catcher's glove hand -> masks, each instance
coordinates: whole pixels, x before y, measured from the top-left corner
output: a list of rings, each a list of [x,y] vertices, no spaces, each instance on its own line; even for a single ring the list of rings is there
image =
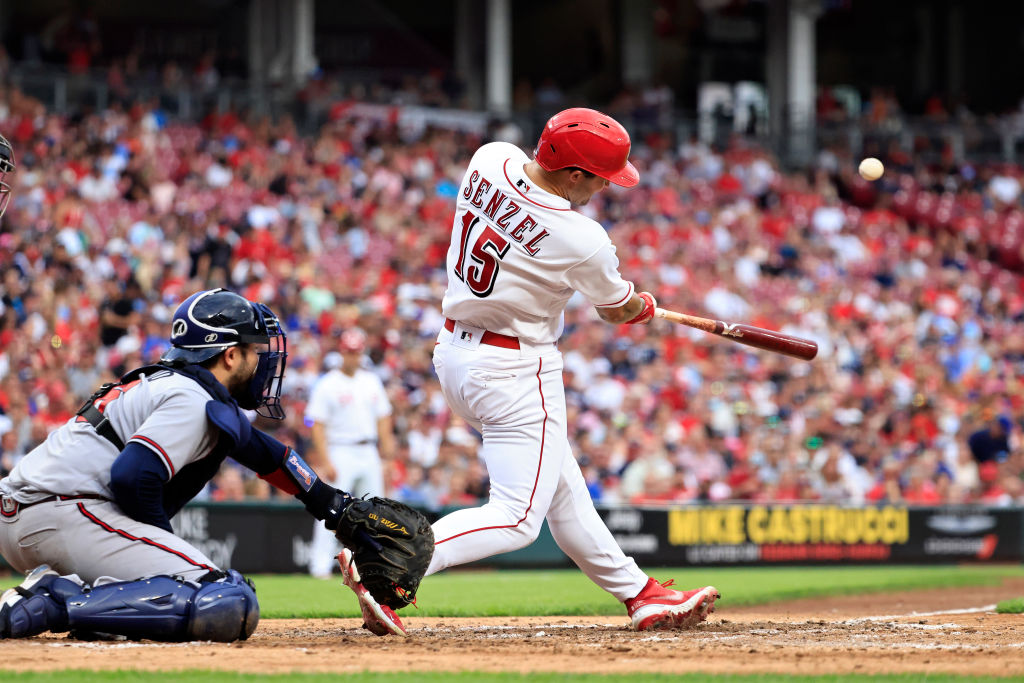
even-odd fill
[[[404,504],[386,498],[375,497],[354,501],[342,512],[335,535],[343,545],[352,550],[364,586],[378,603],[398,609],[415,601],[415,594],[431,560],[434,549],[434,537],[430,524],[422,514]]]

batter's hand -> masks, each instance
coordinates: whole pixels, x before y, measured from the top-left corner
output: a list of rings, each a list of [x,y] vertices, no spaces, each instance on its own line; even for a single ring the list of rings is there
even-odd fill
[[[643,300],[644,304],[643,308],[639,314],[630,320],[627,321],[623,324],[647,324],[654,316],[657,303],[653,295],[648,292],[639,292],[637,295]]]

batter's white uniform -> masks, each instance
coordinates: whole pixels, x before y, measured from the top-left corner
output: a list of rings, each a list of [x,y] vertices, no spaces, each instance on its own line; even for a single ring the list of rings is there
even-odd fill
[[[458,195],[451,246],[447,256],[449,283],[443,302],[443,313],[451,322],[441,331],[432,359],[450,408],[482,432],[482,454],[491,480],[490,501],[483,507],[455,512],[434,523],[435,552],[427,574],[528,545],[536,539],[545,516],[557,545],[596,583],[622,601],[638,595],[649,579],[621,550],[596,511],[568,441],[561,355],[555,344],[563,328],[562,311],[576,290],[597,307],[621,307],[630,300],[635,288],[620,276],[615,249],[601,225],[572,210],[568,201],[538,188],[522,169],[529,159],[516,145],[493,142],[480,148],[472,158]]]
[[[378,420],[392,414],[391,405],[380,378],[368,371],[359,368],[352,377],[335,368],[322,376],[313,387],[305,415],[307,420],[324,424],[328,451],[327,455],[335,469],[337,476],[332,485],[357,497],[364,495],[383,496],[385,492],[382,465],[378,449]],[[310,557],[310,573],[317,576],[329,575],[336,564],[335,557],[340,550],[334,535],[318,522],[314,527]]]
[[[159,527],[132,520],[114,502],[110,487],[111,467],[120,452],[87,422],[76,416],[50,434],[45,441],[24,457],[7,477],[0,481],[0,553],[17,570],[24,573],[45,562],[62,575],[77,574],[88,584],[103,576],[128,579],[165,573],[194,580],[217,568],[204,554],[183,540]],[[211,397],[192,379],[165,370],[115,388],[94,402],[110,422],[123,443],[139,443],[160,457],[170,476],[210,453],[220,433],[208,423],[205,407]]]

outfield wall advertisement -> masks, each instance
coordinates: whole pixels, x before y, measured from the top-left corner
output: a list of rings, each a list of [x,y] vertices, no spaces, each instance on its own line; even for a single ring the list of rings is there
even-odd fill
[[[853,507],[818,505],[717,505],[656,508],[602,508],[598,510],[622,548],[643,566],[821,564],[840,563],[924,563],[974,561],[1024,561],[1024,509],[997,509],[978,507],[910,508],[903,506]],[[176,533],[196,547],[217,565],[251,573],[290,573],[306,571],[314,522],[300,505],[256,503],[203,503],[186,506],[171,522]],[[526,548],[485,560],[480,565],[509,568],[518,567],[552,568],[573,566],[554,541],[545,526],[538,541]]]
[[[810,505],[771,506],[729,505],[664,509],[610,509],[602,511],[603,518],[622,547],[642,564],[674,566],[731,564],[937,562],[973,560],[1024,560],[1021,510],[973,508],[910,508],[903,506],[853,507]]]

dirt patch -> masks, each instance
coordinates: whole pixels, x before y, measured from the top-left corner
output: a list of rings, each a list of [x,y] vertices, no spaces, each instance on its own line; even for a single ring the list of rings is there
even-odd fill
[[[722,609],[706,624],[687,632],[634,633],[623,617],[516,617],[464,619],[407,617],[411,638],[379,638],[368,633],[353,619],[297,620],[265,620],[248,642],[230,644],[89,643],[51,635],[23,641],[0,641],[0,668],[11,670],[50,670],[66,668],[170,670],[199,668],[246,672],[453,671],[466,670],[522,672],[551,671],[598,673],[676,672],[749,673],[949,673],[989,676],[1024,675],[1024,617],[993,614],[991,606],[1000,600],[1024,594],[1024,579],[1012,579],[997,587],[981,587],[793,601],[762,607]]]

